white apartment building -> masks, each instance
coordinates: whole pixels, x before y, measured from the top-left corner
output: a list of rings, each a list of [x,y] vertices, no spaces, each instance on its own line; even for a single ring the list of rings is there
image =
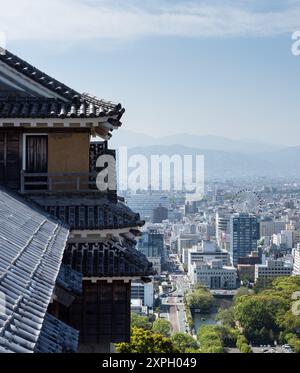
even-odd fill
[[[228,249],[229,248],[230,238],[230,216],[227,211],[226,209],[219,209],[216,213],[216,238],[218,246],[224,249]]]
[[[293,255],[294,264],[293,265],[293,275],[300,275],[300,243],[299,245],[298,243],[297,248],[293,249],[292,253]]]
[[[228,266],[223,266],[222,260],[214,260],[208,263],[200,262],[194,262],[191,267],[191,280],[192,284],[200,283],[210,289],[235,289],[237,284],[237,272],[236,268]]]
[[[289,249],[293,247],[293,231],[289,230],[282,230],[281,233],[275,234],[272,236],[272,240],[273,244],[279,247],[279,246],[284,245]]]
[[[284,261],[285,260],[272,260],[270,259],[266,261],[266,264],[256,264],[255,267],[255,283],[259,280],[263,282],[274,279],[278,277],[285,276],[291,276],[293,271],[293,267],[292,263]]]

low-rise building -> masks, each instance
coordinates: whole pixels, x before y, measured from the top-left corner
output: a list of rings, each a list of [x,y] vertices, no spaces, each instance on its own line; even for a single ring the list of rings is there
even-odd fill
[[[217,245],[212,242],[208,241],[202,241],[200,246],[196,246],[187,252],[188,259],[187,260],[188,273],[191,277],[191,265],[195,262],[208,262],[214,260],[221,260],[224,267],[230,264],[230,258],[229,253],[225,250],[221,250]]]
[[[145,306],[143,306],[142,301],[141,299],[132,299],[131,302],[131,312],[140,315],[147,315],[148,313],[148,308]]]
[[[285,229],[286,225],[286,222],[282,221],[274,221],[271,219],[267,220],[262,220],[260,223],[260,237],[270,237],[281,232],[281,231]]]
[[[191,274],[191,281],[193,285],[199,283],[203,284],[205,286],[210,289],[235,289],[237,281],[237,272],[236,268],[229,266],[223,266],[222,260],[214,260],[208,263],[202,262],[194,262],[191,267],[192,267]]]
[[[270,259],[266,261],[266,264],[261,264],[255,265],[255,282],[259,281],[264,282],[274,279],[277,277],[286,276],[291,276],[293,271],[293,265],[289,262],[287,262],[283,260],[276,260]]]

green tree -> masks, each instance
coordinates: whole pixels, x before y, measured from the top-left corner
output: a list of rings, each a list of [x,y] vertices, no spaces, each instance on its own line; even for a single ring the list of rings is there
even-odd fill
[[[203,326],[199,329],[197,337],[200,344],[200,349],[202,353],[223,353],[224,351],[222,340],[220,333],[217,327],[212,325],[206,325],[204,326]]]
[[[269,289],[272,287],[272,281],[271,279],[263,280],[259,279],[254,285],[253,289],[255,293],[259,293],[264,290]]]
[[[247,338],[242,334],[241,334],[237,337],[236,346],[240,351],[243,354],[249,354],[253,352],[251,348],[248,343]]]
[[[248,343],[248,342],[245,336],[243,335],[239,335],[237,338],[237,340],[236,345],[238,349],[239,349],[241,353],[252,353],[252,350]]]
[[[150,330],[146,330],[134,327],[132,330],[131,339],[130,343],[119,343],[115,345],[117,352],[122,353],[178,353],[179,351],[174,345],[170,339],[163,336]]]
[[[216,330],[218,331],[222,341],[223,346],[228,347],[236,347],[237,340],[238,336],[238,331],[230,326],[223,325],[221,326],[216,326]]]
[[[184,333],[174,333],[171,339],[175,347],[182,353],[186,353],[192,350],[195,351],[199,349],[198,343],[197,342],[191,335]]]
[[[239,336],[238,334],[236,345],[238,348],[243,344],[248,344],[248,342],[245,336],[241,334]]]
[[[293,314],[292,310],[289,310],[280,321],[280,326],[288,333],[294,333],[300,335],[300,318],[298,314],[298,316]]]
[[[166,320],[158,318],[154,321],[152,328],[153,332],[155,332],[160,334],[166,337],[169,337],[171,334],[172,327],[170,322]]]
[[[193,292],[186,295],[186,299],[187,305],[191,308],[198,309],[202,312],[208,312],[210,311],[213,304],[214,300],[213,296],[207,289],[200,285],[198,285],[194,290]]]
[[[227,331],[234,328],[237,329],[245,335],[246,339],[241,341],[242,336],[238,338],[239,348],[244,352],[250,352],[248,345],[247,339],[252,342],[262,344],[266,344],[277,340],[283,343],[289,343],[295,351],[299,351],[300,335],[300,317],[291,312],[294,301],[292,296],[295,292],[300,290],[300,276],[292,276],[290,277],[280,277],[265,284],[258,283],[254,292],[246,288],[241,288],[234,298],[232,307],[226,310],[220,309],[217,316],[217,320],[221,321],[223,327],[230,328],[227,330],[220,330],[223,345],[227,346],[227,343],[232,341],[232,339],[225,339]]]
[[[148,317],[144,316],[137,315],[136,313],[132,313],[131,316],[131,327],[135,327],[147,330],[150,330],[152,327],[152,323],[150,322]]]
[[[230,307],[226,309],[224,308],[219,308],[218,312],[216,316],[216,320],[221,322],[222,324],[226,326],[233,327],[235,326],[235,322],[234,309],[233,307]]]
[[[242,344],[240,347],[240,352],[243,353],[251,353],[253,352],[251,348],[248,344]]]
[[[251,341],[259,343],[267,343],[272,341],[271,332],[272,330],[272,338],[279,334],[280,329],[278,324],[278,320],[282,314],[284,314],[288,309],[288,303],[277,294],[267,294],[261,293],[256,295],[239,297],[236,302],[234,309],[235,313],[235,317],[244,331],[245,336]]]
[[[239,297],[244,296],[250,295],[254,292],[249,289],[245,287],[240,287],[237,291],[236,295],[234,297],[234,301],[236,301]]]
[[[289,334],[286,336],[286,340],[287,342],[292,348],[295,353],[300,353],[300,339],[294,334]]]

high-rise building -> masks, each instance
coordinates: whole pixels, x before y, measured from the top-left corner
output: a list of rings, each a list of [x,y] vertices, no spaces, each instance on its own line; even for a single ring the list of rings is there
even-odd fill
[[[193,247],[198,245],[201,241],[201,236],[199,233],[195,234],[187,233],[180,233],[180,234],[177,239],[177,245],[178,253],[182,262],[184,259],[184,250],[187,249],[192,249]]]
[[[148,230],[142,233],[141,237],[139,238],[137,248],[140,252],[144,254],[153,265],[153,267],[159,275],[161,271],[162,264],[164,260],[165,251],[164,240],[164,234],[158,230],[154,228],[148,228]]]
[[[252,251],[257,251],[257,242],[259,238],[259,225],[258,220],[256,215],[249,213],[236,213],[231,216],[230,221],[230,252],[231,260],[233,265],[237,265],[239,257],[246,257],[251,254]]]
[[[141,237],[139,238],[138,245],[138,250],[148,257],[162,257],[164,248],[164,237],[163,233],[159,232],[158,230],[148,229],[148,231],[142,233]]]

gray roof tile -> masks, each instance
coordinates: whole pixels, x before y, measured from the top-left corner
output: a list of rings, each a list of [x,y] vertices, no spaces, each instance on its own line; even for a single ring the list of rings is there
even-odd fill
[[[69,231],[67,227],[30,203],[0,188],[0,322],[0,349],[15,352],[32,352],[38,339],[59,271]]]
[[[113,125],[118,126],[122,125],[119,121],[125,111],[120,104],[115,104],[103,101],[104,100],[94,100],[94,102],[90,102],[91,98],[88,96],[81,96],[80,99],[76,99],[76,101],[65,102],[61,100],[53,98],[33,97],[24,98],[16,97],[4,97],[0,98],[0,118],[32,118],[57,118],[61,119],[70,118],[106,118]]]
[[[79,335],[79,331],[69,326],[48,313],[47,312],[45,318],[39,338],[35,348],[34,352],[39,353],[73,353],[77,352],[78,346]]]
[[[57,279],[57,284],[67,290],[74,294],[81,295],[82,293],[82,274],[72,269],[70,266],[62,265],[58,276]]]

